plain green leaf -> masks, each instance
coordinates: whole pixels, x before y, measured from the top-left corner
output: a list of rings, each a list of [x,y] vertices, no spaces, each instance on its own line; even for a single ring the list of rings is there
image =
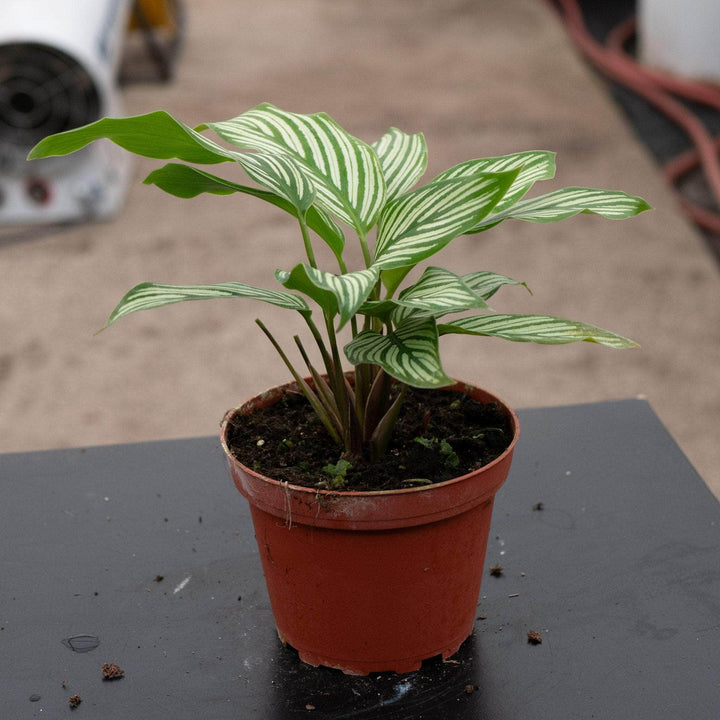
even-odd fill
[[[157,159],[168,159],[175,158],[188,162],[202,164],[212,164],[234,160],[238,154],[223,148],[171,116],[166,111],[156,111],[147,114],[122,118],[104,118],[84,126],[44,138],[31,151],[27,159],[64,155],[74,152],[96,140],[106,138],[127,150],[136,154]]]
[[[257,197],[278,207],[297,218],[299,213],[296,207],[286,199],[269,191],[235,183],[190,166],[174,163],[170,163],[150,173],[143,181],[147,184],[153,184],[172,195],[183,198],[191,198],[203,193],[226,195],[241,193]],[[344,236],[341,229],[323,211],[311,206],[305,214],[306,222],[330,247],[336,256],[340,256],[344,246]]]

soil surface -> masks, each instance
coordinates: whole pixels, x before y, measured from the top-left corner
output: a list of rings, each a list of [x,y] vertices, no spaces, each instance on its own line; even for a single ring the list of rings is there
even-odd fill
[[[440,482],[461,476],[491,462],[507,448],[512,439],[512,424],[496,403],[481,404],[464,395],[450,391],[409,388],[387,453],[375,463],[354,458],[343,472],[336,475],[342,455],[342,448],[335,445],[303,396],[294,392],[286,392],[276,404],[254,411],[248,415],[234,415],[228,431],[228,445],[233,454],[246,466],[271,478],[300,486],[360,491],[390,490]]]

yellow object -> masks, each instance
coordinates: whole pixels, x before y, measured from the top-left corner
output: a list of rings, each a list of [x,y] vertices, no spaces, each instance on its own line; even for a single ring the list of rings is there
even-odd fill
[[[135,0],[134,4],[138,10],[142,12],[148,24],[152,27],[163,27],[170,29],[174,27],[174,19],[168,0]],[[131,12],[130,29],[138,29],[135,12]]]

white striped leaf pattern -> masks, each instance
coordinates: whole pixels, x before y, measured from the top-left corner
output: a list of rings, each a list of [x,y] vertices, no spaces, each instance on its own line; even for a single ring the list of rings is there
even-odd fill
[[[517,170],[510,172],[458,178],[429,184],[395,199],[386,205],[380,218],[374,264],[384,270],[402,268],[416,263],[430,256],[441,249],[456,237],[476,225],[494,206],[505,193],[517,174]]]
[[[417,306],[403,304],[397,299],[386,299],[378,301],[368,301],[360,308],[359,312],[368,316],[380,318],[383,322],[392,326],[398,326],[412,317],[416,318],[422,316],[429,317],[436,319],[447,313],[443,311],[437,311],[427,310]],[[455,309],[450,312],[456,312]]]
[[[391,321],[397,325],[416,312],[437,318],[449,313],[461,312],[472,309],[487,308],[487,304],[481,294],[470,285],[465,283],[464,279],[446,269],[431,266],[426,269],[416,283],[402,291],[396,299],[386,299],[378,301],[368,301],[360,309],[361,313],[381,318],[385,322]]]
[[[508,218],[514,218],[539,223],[553,222],[571,217],[580,213],[596,214],[612,219],[624,219],[638,214],[650,208],[649,204],[641,198],[617,191],[579,187],[567,187],[533,198],[523,200],[502,212],[489,215],[469,232],[480,232]]]
[[[250,177],[261,185],[289,201],[302,215],[310,208],[315,198],[315,189],[313,185],[298,169],[297,165],[291,160],[281,155],[239,153],[236,159]]]
[[[424,316],[410,318],[385,336],[371,329],[360,333],[344,348],[347,358],[354,365],[369,363],[380,365],[388,374],[404,383],[417,387],[426,388],[441,387],[452,383],[442,368],[439,355],[437,327],[433,318]]]
[[[412,318],[416,319],[422,316],[435,318],[435,315],[423,311],[418,309],[403,305],[398,305],[394,308],[390,318],[390,320],[394,326],[399,326]]]
[[[487,303],[471,286],[465,283],[463,279],[450,271],[439,267],[428,267],[416,283],[402,291],[398,297],[397,301],[399,305],[420,310],[438,316],[448,313],[457,312],[479,308],[487,308]]]
[[[44,138],[31,151],[27,159],[69,154],[98,139],[107,138],[128,151],[151,158],[162,159],[176,158],[188,162],[203,164],[211,164],[235,160],[237,153],[224,148],[174,118],[165,111],[155,111],[148,114],[123,118],[104,118],[88,125]]]
[[[332,315],[340,313],[340,328],[354,315],[365,301],[379,279],[379,270],[373,268],[337,275],[300,263],[291,272],[276,270],[276,279],[288,289],[297,290],[311,298]]]
[[[379,158],[386,185],[386,201],[390,200],[410,189],[424,173],[427,165],[427,149],[424,137],[421,133],[409,135],[396,128],[392,127],[378,140],[372,146]]]
[[[519,169],[519,173],[504,197],[500,200],[495,208],[494,213],[507,209],[525,195],[536,181],[554,178],[555,172],[555,153],[547,151],[527,151],[503,156],[470,160],[459,164],[445,171],[435,178],[435,181],[483,173],[496,172]]]
[[[292,158],[314,183],[317,194],[317,203],[364,235],[373,227],[385,202],[385,185],[378,158],[371,147],[348,133],[326,114],[302,115],[281,110],[269,104],[262,104],[231,120],[207,125],[225,140],[238,146],[272,154],[278,153],[285,154]]]
[[[510,278],[487,271],[481,271],[460,276],[440,267],[429,267],[415,284],[403,290],[397,298],[366,302],[360,309],[360,313],[380,318],[385,322],[391,322],[398,324],[416,312],[438,318],[445,314],[473,309],[489,307],[486,302],[502,285],[525,285]]]
[[[304,299],[291,293],[260,288],[237,282],[229,282],[211,285],[173,285],[149,283],[141,283],[130,290],[120,301],[109,317],[105,327],[119,319],[132,313],[184,301],[239,297],[253,299],[284,308],[295,310],[306,316],[310,314],[310,309]]]
[[[153,184],[170,194],[183,198],[191,198],[203,193],[222,195],[229,195],[235,193],[244,193],[264,200],[282,209],[297,218],[300,212],[296,206],[288,200],[272,192],[248,186],[240,185],[192,167],[176,163],[170,163],[150,173],[143,182],[147,184]],[[323,211],[315,207],[310,207],[305,214],[307,225],[324,239],[338,257],[342,252],[345,240],[342,231],[332,219]]]
[[[490,271],[479,271],[462,276],[462,281],[485,300],[490,299],[497,291],[501,287],[505,285],[523,286],[530,292],[529,288],[525,282],[520,282],[506,276],[494,273]]]
[[[598,327],[584,323],[545,315],[521,314],[491,314],[464,318],[445,324],[440,324],[438,328],[440,335],[451,334],[466,334],[498,337],[510,341],[557,345],[581,341],[592,342],[615,348],[627,348],[638,347],[634,341]]]

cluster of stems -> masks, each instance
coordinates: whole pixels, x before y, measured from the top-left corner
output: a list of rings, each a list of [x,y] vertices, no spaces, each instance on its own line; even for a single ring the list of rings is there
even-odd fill
[[[374,462],[387,448],[400,410],[407,386],[390,377],[380,366],[371,364],[357,365],[351,375],[344,371],[335,325],[336,315],[323,308],[325,338],[309,314],[304,316],[309,329],[319,350],[325,372],[321,374],[313,364],[298,334],[293,337],[308,371],[310,382],[303,378],[276,339],[260,319],[254,320],[270,341],[289,370],[300,389],[335,443],[343,449],[342,457],[349,459],[364,458]],[[299,220],[307,258],[311,267],[318,268],[305,219],[300,216]],[[365,237],[358,235],[366,268],[372,264],[372,257]],[[365,316],[363,329],[380,330],[383,324],[381,319]],[[349,319],[353,338],[358,334],[357,315]],[[341,274],[348,272],[342,256],[336,254]],[[369,298],[375,300],[379,298],[380,285],[379,280]],[[391,392],[392,386],[399,388],[394,397]]]

